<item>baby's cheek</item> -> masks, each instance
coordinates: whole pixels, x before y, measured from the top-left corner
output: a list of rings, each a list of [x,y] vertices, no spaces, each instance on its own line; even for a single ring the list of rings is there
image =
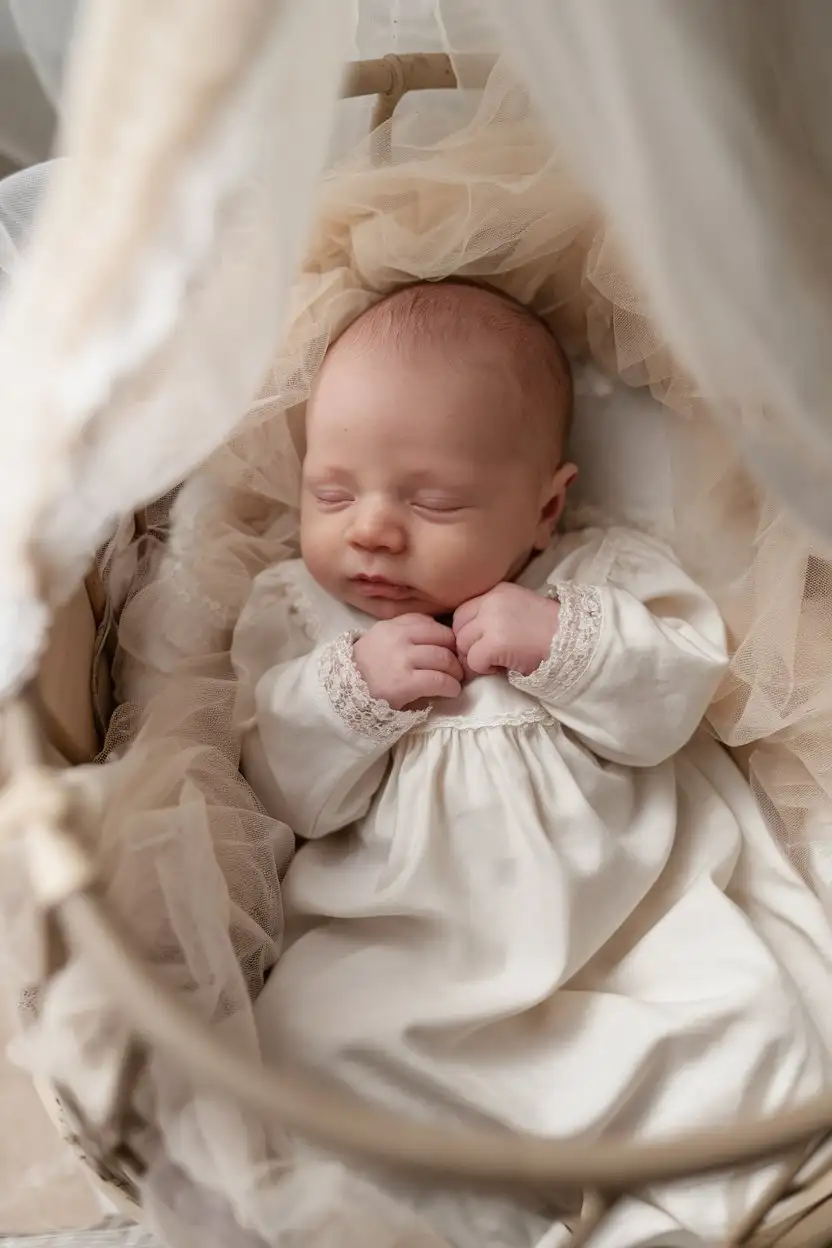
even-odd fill
[[[505,571],[499,549],[476,529],[464,530],[461,525],[458,530],[448,534],[441,559],[437,558],[435,565],[441,577],[446,599],[458,605],[487,591],[504,578]]]
[[[318,582],[324,584],[337,574],[338,568],[336,556],[336,546],[327,530],[327,526],[313,521],[301,525],[301,554],[310,573]]]

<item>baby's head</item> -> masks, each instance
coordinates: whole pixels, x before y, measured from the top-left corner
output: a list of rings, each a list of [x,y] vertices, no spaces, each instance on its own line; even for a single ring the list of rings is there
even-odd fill
[[[573,399],[568,362],[551,332],[531,312],[500,294],[461,281],[410,286],[383,300],[357,319],[329,350],[308,403],[301,517],[301,552],[312,575],[331,595],[380,619],[413,612],[439,616],[518,574],[532,555],[548,546],[576,468],[562,461]]]

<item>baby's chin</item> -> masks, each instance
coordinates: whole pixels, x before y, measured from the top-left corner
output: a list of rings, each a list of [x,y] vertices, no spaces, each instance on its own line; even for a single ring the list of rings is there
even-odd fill
[[[341,597],[344,602],[376,620],[390,620],[406,615],[418,614],[436,617],[454,613],[455,606],[443,606],[417,595],[411,597],[393,600],[356,593],[350,589]]]

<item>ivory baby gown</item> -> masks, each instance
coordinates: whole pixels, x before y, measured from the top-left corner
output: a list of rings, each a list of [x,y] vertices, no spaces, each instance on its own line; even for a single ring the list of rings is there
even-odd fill
[[[427,710],[397,711],[372,698],[351,658],[353,640],[375,621],[327,596],[297,560],[261,573],[238,627],[232,652],[243,690],[254,690],[243,750],[245,774],[269,812],[305,839],[284,880],[285,948],[255,1008],[264,1055],[299,1059],[369,1097],[414,1114],[459,1121],[484,1121],[551,1138],[590,1138],[602,1132],[645,1138],[772,1112],[816,1093],[829,1074],[831,940],[819,906],[772,843],[743,776],[699,724],[727,666],[724,629],[714,606],[660,543],[625,529],[585,531],[559,539],[519,580],[561,600],[560,627],[549,656],[536,672],[475,678],[455,701],[440,700]],[[622,1208],[600,1243],[630,1247],[683,1226],[715,1238],[759,1188],[760,1175],[672,1188]]]

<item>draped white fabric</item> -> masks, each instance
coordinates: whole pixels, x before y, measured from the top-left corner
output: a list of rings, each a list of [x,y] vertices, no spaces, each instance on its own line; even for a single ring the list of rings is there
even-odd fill
[[[6,424],[0,535],[0,691],[8,691],[30,674],[43,643],[45,617],[39,603],[61,600],[77,584],[94,549],[122,512],[170,487],[232,431],[256,385],[280,330],[287,290],[305,238],[315,177],[325,161],[341,67],[347,55],[351,21],[346,8],[321,0],[302,6],[184,2],[154,7],[137,1],[117,7],[93,2],[82,36],[67,110],[66,149],[74,158],[56,172],[28,263],[12,290],[0,334],[0,406],[16,418]],[[302,143],[295,119],[298,105],[303,114]]]
[[[695,380],[698,391],[733,424],[751,464],[803,519],[832,538],[828,483],[832,472],[832,429],[829,421],[830,377],[825,358],[832,329],[832,260],[827,237],[832,184],[832,87],[827,56],[832,33],[832,8],[806,0],[785,7],[774,0],[689,4],[682,0],[641,0],[637,3],[532,0],[510,12],[498,4],[506,40],[514,46],[546,117],[600,199],[625,244],[642,289],[669,344]]]

